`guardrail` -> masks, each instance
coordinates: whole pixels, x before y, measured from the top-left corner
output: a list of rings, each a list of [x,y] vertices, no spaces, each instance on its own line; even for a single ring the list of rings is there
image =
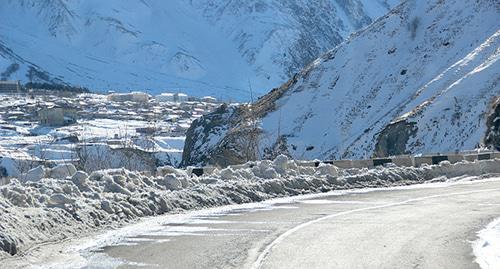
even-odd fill
[[[352,160],[348,159],[344,160],[308,161],[297,161],[298,165],[306,167],[318,167],[322,164],[330,164],[342,169],[359,168],[366,168],[370,169],[380,166],[384,166],[391,164],[402,167],[419,167],[424,164],[429,165],[436,165],[444,161],[447,161],[451,163],[457,163],[465,160],[471,162],[478,160],[500,159],[500,152],[493,151],[489,152],[476,152],[466,151],[468,152],[441,154],[437,154],[417,156],[403,155],[395,156],[384,158],[379,158],[359,160]],[[187,174],[199,176],[212,173],[217,167],[190,167]],[[246,168],[250,168],[253,166],[250,162],[249,164],[236,165],[228,166],[234,169]]]

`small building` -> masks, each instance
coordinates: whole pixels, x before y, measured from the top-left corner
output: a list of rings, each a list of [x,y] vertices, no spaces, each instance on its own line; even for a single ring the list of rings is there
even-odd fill
[[[174,102],[175,100],[175,94],[173,93],[163,93],[154,97],[157,102]]]
[[[127,102],[142,103],[146,103],[150,100],[150,95],[142,92],[133,92],[129,93],[116,93],[110,94],[106,97],[109,101],[120,102]]]
[[[7,93],[19,93],[21,90],[21,86],[20,81],[0,81],[0,94]]]
[[[76,123],[77,118],[76,113],[74,109],[65,108],[58,106],[54,106],[50,107],[44,108],[38,111],[38,115],[40,124],[50,126],[62,126],[71,124]]]
[[[159,128],[153,127],[140,127],[136,128],[136,133],[147,135],[151,135],[160,130]]]
[[[217,101],[218,100],[214,97],[210,96],[204,96],[206,97],[202,97],[201,101],[205,102],[206,103],[216,103]]]
[[[183,93],[163,93],[154,97],[157,102],[187,102],[189,99],[188,95]]]
[[[175,93],[174,96],[174,100],[177,102],[184,102],[188,101],[188,95],[183,93]]]

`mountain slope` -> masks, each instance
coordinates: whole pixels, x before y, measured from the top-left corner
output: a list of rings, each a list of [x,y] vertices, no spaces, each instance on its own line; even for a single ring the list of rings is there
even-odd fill
[[[234,109],[224,127],[210,126],[207,130],[202,119],[194,123],[186,141],[184,164],[196,164],[210,162],[218,163],[222,155],[232,156],[228,162],[240,162],[246,149],[233,130],[250,128],[248,115],[257,115],[261,131],[256,152],[261,156],[278,151],[299,159],[363,158],[375,155],[445,151],[475,148],[486,134],[486,115],[494,97],[500,95],[499,79],[500,35],[500,8],[495,0],[476,1],[442,0],[413,1],[404,2],[389,13],[317,60],[280,88],[263,97],[252,108],[242,107]],[[212,147],[197,147],[203,140],[210,140]],[[218,134],[216,130],[228,130]]]
[[[351,33],[386,13],[399,0],[322,0],[318,1],[258,0],[244,1],[228,0],[184,0],[168,1],[148,0],[112,1],[26,0],[7,0],[0,2],[0,38],[2,46],[10,50],[55,79],[97,90],[118,90],[149,89],[160,91],[171,89],[198,95],[208,94],[242,100],[249,96],[249,81],[256,93],[260,94],[282,83],[293,73],[299,70],[328,49],[338,44]],[[29,64],[0,54],[0,74],[13,64],[19,65],[18,70],[10,73],[4,79],[45,80],[42,78],[27,78],[27,72]]]

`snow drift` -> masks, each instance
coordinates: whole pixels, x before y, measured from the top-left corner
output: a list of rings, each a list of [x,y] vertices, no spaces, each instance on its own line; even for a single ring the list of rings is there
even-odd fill
[[[497,219],[489,224],[486,228],[478,233],[479,239],[475,241],[473,245],[474,253],[476,257],[476,261],[482,269],[493,269],[497,267],[500,263],[500,219]]]
[[[200,177],[189,177],[186,171],[168,167],[159,168],[155,176],[150,176],[121,169],[98,171],[88,175],[69,166],[63,166],[50,169],[38,168],[54,178],[25,178],[21,180],[11,179],[9,184],[0,187],[0,257],[5,257],[25,251],[33,245],[45,242],[55,242],[65,238],[78,236],[86,232],[119,226],[145,216],[151,216],[184,210],[197,209],[225,205],[257,202],[272,198],[345,189],[407,185],[464,176],[480,176],[500,172],[500,160],[493,160],[452,164],[445,162],[435,166],[423,166],[419,168],[381,167],[374,169],[355,169],[341,170],[331,165],[323,164],[317,168],[301,166],[299,162],[291,160],[284,156],[280,156],[273,161],[265,161],[247,164],[237,169],[230,168],[215,170],[212,174]]]

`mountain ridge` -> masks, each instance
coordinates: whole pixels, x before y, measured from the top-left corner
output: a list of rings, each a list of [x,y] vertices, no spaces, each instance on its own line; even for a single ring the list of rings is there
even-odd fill
[[[26,71],[31,66],[42,73],[51,74],[50,79],[98,90],[150,90],[154,93],[167,90],[184,91],[193,95],[206,95],[223,96],[227,99],[250,100],[249,82],[257,95],[262,94],[286,81],[288,77],[327,50],[335,46],[355,30],[365,26],[391,8],[398,0],[344,0],[296,1],[274,0],[231,1],[214,0],[206,1],[193,0],[171,1],[136,0],[124,2],[119,1],[13,0],[2,1],[0,12],[0,37],[6,47],[33,65],[0,55],[0,73],[16,62],[21,67],[7,78],[24,81],[45,82],[46,78],[27,78]]]
[[[259,158],[265,158],[266,153],[284,153],[296,159],[323,159],[364,158],[394,154],[412,154],[472,149],[481,145],[486,134],[486,115],[493,99],[500,94],[498,69],[499,45],[498,33],[500,26],[497,20],[500,8],[492,1],[471,2],[426,0],[422,1],[406,1],[366,28],[354,34],[340,45],[325,54],[303,70],[286,85],[270,93],[273,98],[264,96],[271,104],[256,103],[253,107],[238,107],[235,111],[253,110],[261,133],[256,151]],[[233,119],[224,126],[205,126],[202,119],[194,123],[186,141],[184,165],[193,165],[212,163],[219,164],[222,155],[232,156],[225,165],[244,161],[245,146],[231,130],[252,129],[247,123],[253,119],[244,117],[242,111],[225,117]],[[206,148],[190,141],[210,141],[211,147]],[[386,128],[403,119],[406,124],[400,124],[391,132]],[[391,149],[386,148],[398,137],[397,146]],[[384,136],[389,140],[382,141],[384,131],[396,134]],[[267,107],[260,112],[259,107]]]

